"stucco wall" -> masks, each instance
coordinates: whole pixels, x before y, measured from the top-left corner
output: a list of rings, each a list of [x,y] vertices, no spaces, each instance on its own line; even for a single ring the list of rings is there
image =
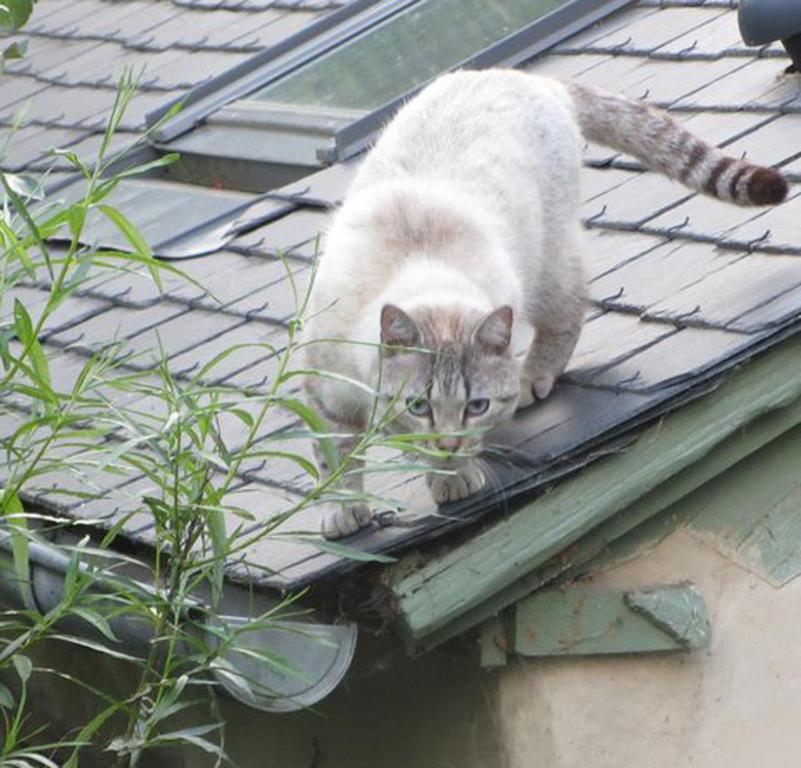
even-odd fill
[[[594,577],[594,584],[629,586],[692,580],[701,588],[712,618],[713,638],[710,649],[690,654],[528,661],[518,661],[497,673],[498,721],[506,751],[504,768],[597,768],[698,766],[704,768],[748,768],[795,764],[801,751],[801,578],[779,590],[696,541],[682,528],[645,555]]]

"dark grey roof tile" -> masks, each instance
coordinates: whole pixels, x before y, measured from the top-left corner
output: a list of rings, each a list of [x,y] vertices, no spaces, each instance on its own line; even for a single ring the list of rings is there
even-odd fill
[[[24,306],[34,322],[46,305],[48,300],[48,293],[35,287],[24,284],[20,284],[4,288],[3,301],[0,307],[0,325],[12,324],[14,319],[13,309],[15,301],[19,300]]]
[[[127,15],[123,23],[115,23],[112,27],[107,29],[105,35],[116,40],[123,42],[127,45],[132,45],[148,33],[181,13],[181,9],[168,2],[152,2],[148,0],[139,0],[139,2],[126,2],[125,5],[135,11]],[[104,35],[101,31],[98,35]]]
[[[298,247],[311,242],[315,243],[329,222],[328,212],[301,209],[293,212],[237,238],[232,244],[234,247],[241,248],[272,256],[281,254],[287,256],[292,256]]]
[[[634,176],[633,171],[611,168],[605,168],[601,169],[584,167],[581,172],[581,198],[583,202],[593,201],[606,193],[631,180]],[[604,148],[598,148],[598,153],[604,153],[607,158],[611,157],[612,153]]]
[[[524,69],[534,74],[563,80],[580,79],[582,74],[608,61],[609,55],[581,54],[560,55],[556,53],[543,53],[533,59],[525,65]]]
[[[48,338],[48,342],[62,347],[66,346],[91,353],[107,347],[118,341],[122,341],[153,327],[157,326],[178,315],[187,311],[185,306],[165,302],[145,309],[137,310],[126,308],[114,307],[101,315],[82,322],[75,323],[66,330],[57,332]],[[81,298],[79,303],[84,304],[88,299]]]
[[[310,175],[299,181],[281,188],[275,193],[279,197],[296,200],[310,206],[331,207],[341,202],[356,172],[361,161],[361,157],[357,157],[343,163],[339,163]]]
[[[263,28],[274,23],[285,14],[280,11],[269,9],[256,13],[239,13],[234,10],[222,9],[214,12],[228,15],[232,18],[229,22],[214,29],[199,44],[223,49],[229,47],[235,49],[258,48],[261,44],[259,38],[259,34]]]
[[[744,256],[740,251],[720,250],[709,244],[669,242],[625,263],[592,283],[591,292],[594,299],[612,307],[618,305],[643,310],[661,301],[703,279],[708,275],[725,267]]]
[[[585,263],[588,275],[591,279],[600,277],[626,263],[643,255],[658,247],[666,241],[662,238],[629,232],[625,233],[600,229],[590,229],[585,233],[584,243]]]
[[[745,223],[762,217],[767,213],[767,209],[735,206],[706,196],[694,195],[684,202],[648,221],[646,228],[650,231],[670,232],[684,236],[692,236],[712,240],[717,240],[733,229]]]
[[[641,322],[636,316],[607,312],[595,317],[585,324],[567,371],[571,378],[582,381],[591,378],[591,373],[610,367],[634,355],[676,331],[671,325]]]
[[[760,329],[772,326],[784,326],[797,321],[801,316],[801,284],[793,285],[791,281],[781,293],[764,304],[754,306],[754,308],[739,316],[736,323],[737,327],[748,329]],[[796,280],[795,276],[789,280]]]
[[[662,211],[672,208],[692,195],[684,186],[663,176],[651,173],[639,173],[633,172],[625,182],[612,188],[583,204],[581,210],[583,216],[599,222],[616,221],[639,225],[650,219]]]
[[[772,317],[762,317],[762,307],[787,292],[801,285],[801,259],[790,256],[773,256],[753,254],[735,261],[721,269],[709,273],[702,279],[652,306],[647,312],[651,316],[670,318],[680,318],[688,322],[699,321],[720,327],[749,332],[756,332],[774,322]]]
[[[177,356],[170,361],[170,368],[177,374],[195,376],[206,366],[210,366],[203,376],[203,380],[213,382],[222,381],[240,372],[247,372],[254,376],[271,377],[275,373],[276,355],[285,347],[287,339],[286,332],[282,329],[255,322],[246,322],[237,325],[224,333]]]
[[[108,528],[124,520],[126,530],[140,530],[153,525],[153,516],[146,508],[143,500],[144,496],[159,497],[159,489],[150,478],[142,476],[131,479],[96,498],[82,501],[69,510],[70,515],[81,520],[85,523]]]
[[[0,119],[7,125],[11,124],[17,116],[22,115],[29,119],[33,111],[32,97],[44,90],[48,86],[29,77],[21,75],[4,77],[0,82]]]
[[[26,114],[26,122],[33,121],[40,123],[52,122],[62,126],[90,128],[102,126],[105,122],[105,117],[114,102],[114,95],[113,91],[82,87],[68,87],[36,83],[37,87],[47,89],[40,97],[32,100],[31,107]],[[0,119],[7,120],[15,110],[11,108],[0,112]]]
[[[179,49],[158,53],[148,52],[144,54],[149,60],[143,76],[143,82],[153,82],[160,87],[176,89],[192,87],[237,65],[249,57],[249,54],[232,51],[197,51],[189,52]]]
[[[36,73],[42,77],[67,86],[92,86],[104,85],[110,88],[116,88],[118,81],[126,67],[137,72],[147,65],[147,55],[140,52],[127,49],[114,42],[103,42],[85,41],[83,50],[74,54],[69,60],[57,63],[46,69],[36,69]]]
[[[727,150],[735,156],[745,156],[754,162],[765,165],[777,165],[801,156],[801,145],[787,140],[791,136],[798,136],[801,129],[801,114],[789,114],[775,119],[760,128],[749,133],[728,146]]]
[[[262,440],[257,446],[263,454],[255,468],[251,468],[247,478],[269,485],[287,488],[297,493],[303,493],[314,486],[315,480],[306,469],[288,456],[300,456],[316,467],[312,438],[299,434],[294,429],[286,432],[278,432]]]
[[[587,388],[566,383],[558,385],[545,404],[536,404],[519,414],[513,422],[499,431],[499,441],[515,446],[534,467],[543,468],[560,456],[564,456],[580,446],[590,446],[593,440],[613,427],[635,417],[654,402],[647,397],[637,394]],[[518,444],[515,438],[516,434],[523,438]]]
[[[36,13],[33,14],[26,27],[26,33],[48,33],[66,35],[79,30],[81,22],[94,18],[104,5],[98,0],[72,0],[72,2],[62,3],[61,8],[56,11],[40,16]]]
[[[319,550],[310,544],[297,537],[319,533],[321,510],[317,507],[308,507],[287,518],[287,513],[301,503],[302,497],[285,489],[271,488],[257,483],[248,483],[227,494],[224,501],[226,505],[242,510],[253,517],[255,522],[247,526],[248,534],[241,538],[242,543],[250,542],[241,556],[228,563],[226,569],[231,577],[243,580],[258,579],[281,583],[281,570],[317,554]]]
[[[275,45],[299,31],[319,17],[317,13],[306,11],[292,10],[294,11],[276,16],[264,24],[254,22],[249,30],[242,24],[236,29],[237,33],[242,32],[235,39],[228,43],[230,46],[269,47]]]
[[[60,302],[56,308],[51,312],[43,329],[43,337],[65,330],[75,325],[100,314],[110,308],[110,303],[97,299],[83,299],[70,296]],[[43,290],[23,285],[19,285],[8,288],[4,296],[3,307],[11,310],[15,299],[19,298],[28,311],[35,325],[47,302],[49,293]],[[0,318],[0,322],[8,322],[8,317]]]
[[[244,314],[273,300],[272,292],[288,290],[289,286],[286,279],[290,274],[294,276],[305,267],[296,264],[274,260],[252,257],[240,257],[244,262],[229,258],[231,265],[229,269],[219,271],[205,280],[203,284],[209,293],[192,299],[192,304],[210,309],[225,307],[227,311],[234,311],[240,314]],[[174,294],[178,298],[182,298],[189,289],[184,287]]]
[[[709,371],[717,366],[731,361],[732,357],[741,353],[755,343],[755,339],[750,335],[713,329],[686,328],[664,337],[657,342],[618,364],[601,372],[597,372],[583,381],[592,385],[643,392],[672,386]],[[581,383],[581,377],[575,377]]]
[[[780,206],[765,211],[764,213],[729,231],[726,236],[727,240],[743,243],[753,243],[758,241],[759,245],[763,247],[779,248],[801,252],[801,240],[799,236],[799,218],[801,214],[801,195],[795,186],[796,195]]]
[[[232,11],[218,10],[210,10],[199,14],[173,7],[176,13],[157,25],[152,25],[136,37],[127,37],[127,43],[133,46],[145,46],[150,50],[167,50],[176,45],[198,46],[216,36],[224,36],[226,27],[240,22],[241,18]]]
[[[711,10],[694,9],[682,12],[689,13],[699,13],[714,14],[714,17],[699,29],[690,31],[660,46],[658,50],[660,54],[674,54],[678,55],[690,53],[697,55],[714,56],[719,57],[736,50],[741,51],[745,49],[737,24],[736,14],[729,12],[720,13],[720,9]]]
[[[659,10],[652,8],[643,8],[635,5],[607,17],[601,21],[578,33],[569,37],[566,41],[560,43],[554,47],[553,51],[575,51],[594,46],[599,40],[614,40],[616,35],[623,35],[617,42],[619,43],[626,40],[624,31],[655,14]]]
[[[775,115],[768,114],[740,113],[722,113],[708,112],[683,114],[678,112],[673,115],[688,129],[709,143],[729,148],[735,140],[745,135],[744,141],[749,133],[775,119]]]
[[[74,58],[80,56],[96,47],[99,43],[95,41],[76,40],[30,37],[26,37],[28,47],[25,56],[18,60],[10,62],[6,67],[6,71],[10,73],[30,73],[41,74],[47,72],[57,75],[60,71],[58,67],[67,64]]]
[[[799,106],[798,98],[801,93],[801,84],[796,77],[783,75],[786,65],[783,61],[775,59],[762,59],[752,60],[744,59],[745,65],[686,95],[674,105],[682,108],[707,109],[727,107],[733,110],[746,109],[772,109],[785,108],[792,105]],[[717,63],[729,63],[742,61],[737,59],[724,59]],[[685,69],[695,70],[695,62],[692,66]]]
[[[133,178],[122,181],[109,196],[108,202],[126,216],[156,252],[160,253],[160,247],[177,238],[199,232],[219,218],[235,212],[251,200],[252,195],[179,184],[154,178]],[[95,242],[112,247],[127,247],[127,241],[112,222],[99,211],[93,211],[89,215],[83,236],[86,242]],[[59,193],[58,197],[68,201],[78,199],[84,192],[84,181],[78,180],[75,184]],[[213,239],[205,250],[214,250],[222,244]]]
[[[269,290],[264,292],[257,291],[227,306],[227,311],[246,315],[251,318],[273,322],[285,322],[295,315],[301,305],[308,290],[312,274],[312,269],[306,267],[302,267],[292,273],[271,286]]]
[[[662,9],[658,10],[637,8],[629,12],[631,19],[629,23],[578,47],[582,49],[599,50],[618,52],[633,51],[647,53],[659,50],[667,43],[689,32],[702,34],[705,26],[727,12],[720,9]],[[569,50],[573,50],[570,39],[564,46]]]
[[[660,61],[634,57],[621,56],[616,58],[610,57],[604,62],[575,78],[582,83],[602,88],[610,88],[630,98],[646,98],[650,101],[662,105],[673,104],[695,92],[708,87],[722,78],[746,66],[748,62],[738,59],[727,59],[693,62],[691,66],[685,62],[673,61]]]
[[[242,318],[197,309],[186,315],[182,314],[168,318],[149,328],[129,335],[124,350],[134,355],[129,364],[142,368],[151,368],[153,363],[163,358],[169,358],[191,349],[199,349],[198,355],[209,341],[244,322]],[[174,305],[170,311],[174,313],[184,308]]]
[[[27,166],[50,167],[55,163],[60,167],[66,167],[56,162],[55,158],[47,154],[50,149],[71,146],[80,141],[88,134],[84,131],[69,129],[50,129],[40,126],[28,126],[9,133],[10,139],[2,161],[5,167],[18,170]]]

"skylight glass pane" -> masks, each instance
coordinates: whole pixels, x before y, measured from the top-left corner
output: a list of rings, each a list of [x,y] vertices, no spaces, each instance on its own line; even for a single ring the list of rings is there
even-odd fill
[[[394,99],[561,6],[568,0],[422,0],[412,6],[249,97],[258,100],[310,106],[373,110]]]

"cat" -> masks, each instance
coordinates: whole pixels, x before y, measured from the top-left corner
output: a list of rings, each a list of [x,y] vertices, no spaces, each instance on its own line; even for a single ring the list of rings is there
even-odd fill
[[[582,328],[587,291],[582,263],[582,227],[579,220],[579,171],[585,138],[636,156],[647,166],[705,194],[742,205],[778,204],[787,196],[788,184],[778,171],[731,158],[691,134],[670,117],[644,103],[518,71],[500,69],[449,73],[435,80],[399,110],[362,163],[325,236],[310,302],[310,317],[306,329],[308,364],[333,376],[309,375],[304,383],[309,399],[343,437],[337,442],[341,457],[352,451],[376,404],[369,389],[378,389],[378,414],[393,406],[396,412],[390,428],[400,432],[440,434],[427,442],[435,454],[427,480],[434,502],[456,501],[482,489],[486,476],[477,458],[483,433],[537,399],[545,399],[568,363]],[[321,532],[329,539],[349,535],[372,521],[369,507],[360,501],[326,512]],[[347,489],[362,489],[358,462],[343,478]]]

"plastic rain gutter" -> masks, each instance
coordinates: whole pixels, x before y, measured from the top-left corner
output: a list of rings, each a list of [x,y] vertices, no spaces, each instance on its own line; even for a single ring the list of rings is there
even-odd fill
[[[230,696],[251,707],[273,713],[296,711],[314,705],[331,692],[343,679],[352,662],[357,634],[357,624],[327,625],[307,622],[277,620],[268,626],[247,631],[249,647],[266,649],[286,663],[287,668],[298,669],[298,675],[284,674],[259,664],[245,655],[230,651],[220,654],[221,665],[213,670],[214,678]],[[63,598],[65,576],[70,565],[70,557],[57,547],[38,539],[29,539],[29,577],[27,585],[21,583],[14,569],[11,533],[0,529],[0,601],[34,609],[44,614],[56,607]],[[150,625],[142,620],[116,616],[108,620],[120,642],[114,649],[132,653],[148,648],[153,636]],[[74,633],[109,642],[76,617],[65,621]],[[218,615],[214,622],[232,629],[246,626],[249,620],[245,615]],[[97,591],[112,593],[111,580],[93,574],[97,581]],[[127,578],[132,588],[153,594],[153,586]],[[78,562],[83,573],[91,572],[86,564]],[[188,653],[189,648],[178,650]]]

